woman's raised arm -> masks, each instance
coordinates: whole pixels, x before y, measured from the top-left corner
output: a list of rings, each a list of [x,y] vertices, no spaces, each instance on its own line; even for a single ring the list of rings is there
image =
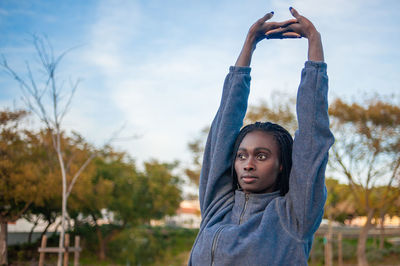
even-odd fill
[[[328,87],[327,65],[323,62],[324,60],[321,38],[314,26],[308,19],[300,15],[294,8],[289,9],[297,22],[282,28],[273,30],[267,33],[268,38],[277,38],[285,32],[294,32],[308,39],[309,46],[308,51],[308,59],[302,72],[297,97],[297,107],[298,129],[295,135],[292,158],[292,167],[289,184],[289,191],[283,203],[281,216],[291,232],[301,240],[308,239],[313,236],[321,221],[326,198],[325,177],[325,171],[328,159],[328,151],[335,140],[329,128],[328,105],[327,95]]]
[[[229,198],[233,196],[232,177],[230,171],[232,160],[232,153],[234,143],[242,125],[247,108],[247,103],[250,87],[250,68],[251,56],[255,49],[258,42],[266,38],[265,34],[267,31],[287,26],[296,21],[296,19],[292,19],[284,22],[267,22],[273,15],[272,11],[255,22],[251,27],[248,33],[241,52],[234,67],[231,67],[229,73],[225,79],[221,102],[217,113],[213,121],[207,141],[204,154],[203,163],[200,179],[199,195],[201,210],[204,221],[229,202]],[[298,34],[289,33],[285,35],[289,38],[292,36],[298,37]]]

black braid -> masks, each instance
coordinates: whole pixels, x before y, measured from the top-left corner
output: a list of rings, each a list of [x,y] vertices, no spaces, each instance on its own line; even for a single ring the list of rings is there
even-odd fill
[[[280,160],[280,164],[282,165],[282,170],[278,176],[276,186],[276,190],[280,190],[280,195],[284,196],[289,190],[289,181],[290,173],[292,165],[292,155],[293,139],[289,132],[280,125],[269,122],[256,122],[256,123],[248,125],[242,128],[237,137],[234,147],[232,156],[232,160],[231,173],[232,174],[234,187],[238,187],[237,177],[234,165],[237,152],[242,141],[247,134],[253,131],[260,131],[268,133],[272,135],[275,139],[278,145],[280,154],[279,156]]]

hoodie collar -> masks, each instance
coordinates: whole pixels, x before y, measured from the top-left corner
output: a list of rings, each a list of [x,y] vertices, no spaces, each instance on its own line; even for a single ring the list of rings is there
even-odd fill
[[[235,200],[233,210],[233,215],[234,219],[238,221],[238,223],[242,223],[251,217],[252,215],[261,211],[264,211],[268,204],[274,199],[280,196],[280,191],[277,191],[269,193],[263,193],[259,194],[251,193],[246,193],[241,190],[235,190]]]

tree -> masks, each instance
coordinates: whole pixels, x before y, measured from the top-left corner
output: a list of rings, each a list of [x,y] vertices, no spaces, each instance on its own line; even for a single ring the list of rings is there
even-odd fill
[[[207,136],[210,129],[209,127],[204,127],[201,131],[199,136],[197,137],[192,141],[188,143],[188,147],[192,155],[192,166],[184,169],[186,175],[192,183],[193,183],[197,186],[199,185],[201,168],[202,164],[204,149]]]
[[[259,121],[267,121],[278,124],[282,126],[290,132],[292,137],[298,126],[295,111],[295,105],[296,99],[288,95],[277,92],[272,93],[271,101],[268,103],[264,101],[260,102],[260,104],[255,106],[250,106],[244,121],[245,125]]]
[[[365,249],[368,232],[372,226],[372,219],[380,209],[384,211],[400,196],[396,193],[391,193],[393,186],[399,185],[400,147],[400,107],[377,97],[366,101],[363,105],[356,103],[347,103],[337,98],[329,109],[333,129],[335,134],[336,142],[331,151],[332,157],[329,163],[337,172],[348,180],[352,193],[358,205],[365,213],[367,217],[367,221],[360,232],[357,249],[358,265],[368,265],[365,253]]]
[[[94,157],[96,153],[92,153],[80,167],[73,173],[71,182],[67,183],[67,178],[66,164],[68,160],[63,150],[62,141],[62,122],[69,109],[74,94],[79,84],[79,80],[74,82],[70,81],[69,88],[64,86],[64,82],[59,80],[58,75],[58,68],[60,63],[63,58],[70,50],[66,51],[57,56],[55,56],[51,45],[47,38],[41,37],[34,35],[33,42],[39,61],[41,69],[45,74],[44,79],[40,82],[32,71],[30,66],[27,62],[27,73],[28,77],[25,79],[17,73],[9,66],[7,61],[4,56],[1,65],[6,72],[18,83],[23,93],[23,98],[28,107],[31,112],[35,113],[45,126],[47,131],[51,133],[52,147],[56,153],[59,165],[62,183],[62,199],[61,232],[59,241],[58,266],[61,266],[62,258],[62,249],[64,244],[65,222],[67,215],[67,204],[68,198],[78,178],[90,162]]]
[[[39,218],[46,221],[47,223],[46,227],[42,233],[42,237],[46,233],[48,228],[54,223],[61,212],[61,195],[62,187],[61,180],[58,178],[59,174],[59,166],[56,154],[52,148],[52,141],[51,132],[44,130],[39,132],[38,136],[43,147],[45,157],[41,158],[42,163],[47,167],[48,171],[46,179],[47,192],[42,204],[32,204],[24,217],[30,220],[36,221]],[[63,148],[63,153],[66,159],[67,158],[65,171],[67,176],[67,181],[69,184],[72,180],[73,175],[92,153],[94,149],[78,134],[73,132],[70,136],[66,136],[64,132],[61,133],[61,141]],[[80,175],[79,182],[76,182],[74,189],[71,193],[71,196],[84,195],[87,187],[88,180],[94,171],[94,166],[90,163]],[[72,204],[69,209],[73,211],[75,206]]]
[[[43,153],[42,146],[38,144],[37,136],[31,132],[20,127],[21,120],[27,115],[27,111],[10,111],[6,110],[0,112],[0,212],[0,222],[1,226],[0,239],[0,265],[7,264],[7,223],[15,221],[23,215],[32,204],[42,204],[43,200],[46,195],[46,182],[42,176],[48,169],[44,168],[41,160]]]
[[[177,164],[167,164],[154,161],[146,162],[144,166],[144,172],[138,171],[133,161],[124,153],[118,152],[109,149],[101,154],[102,156],[97,157],[94,162],[96,170],[91,179],[91,184],[87,184],[86,189],[86,193],[76,197],[72,196],[71,204],[76,204],[76,213],[82,213],[90,222],[93,226],[96,233],[98,246],[98,255],[101,260],[107,259],[107,247],[108,243],[116,238],[125,228],[134,228],[142,224],[149,224],[151,219],[160,219],[166,215],[170,215],[174,214],[181,200],[181,193],[178,187],[179,179],[171,173]]]
[[[326,179],[327,195],[327,200],[325,206],[324,217],[330,220],[334,220],[338,222],[343,223],[348,219],[352,219],[357,215],[357,211],[355,202],[350,190],[349,185],[345,184],[341,184],[337,179],[328,178]]]

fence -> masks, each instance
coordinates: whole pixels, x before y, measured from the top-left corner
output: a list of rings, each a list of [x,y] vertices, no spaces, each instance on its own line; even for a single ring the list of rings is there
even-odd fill
[[[325,261],[325,265],[329,266],[333,265],[332,262],[333,261],[332,244],[337,241],[337,245],[338,253],[337,251],[338,259],[338,266],[343,266],[343,255],[342,244],[343,238],[351,238],[355,239],[359,237],[360,227],[332,227],[331,231],[328,226],[324,226],[319,228],[315,235],[317,237],[324,237],[324,244],[325,248],[324,251]],[[376,228],[369,230],[368,237],[376,238],[381,236],[386,237],[391,237],[400,238],[400,228],[386,228],[382,231]]]
[[[70,238],[69,234],[65,234],[64,248],[54,247],[46,247],[47,243],[47,237],[44,235],[42,238],[41,246],[38,250],[40,254],[39,261],[39,266],[44,266],[45,256],[46,253],[59,253],[60,251],[64,253],[64,257],[63,264],[64,266],[68,266],[69,260],[69,253],[72,252],[74,253],[74,266],[78,266],[79,264],[79,253],[81,252],[80,243],[80,238],[79,236],[75,236],[75,245],[74,247],[70,247]]]

